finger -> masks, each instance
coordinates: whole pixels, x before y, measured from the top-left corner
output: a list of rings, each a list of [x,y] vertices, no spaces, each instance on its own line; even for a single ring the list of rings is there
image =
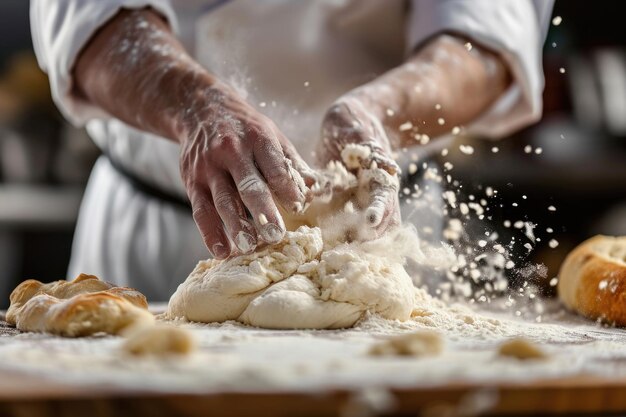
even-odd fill
[[[383,215],[383,219],[379,226],[376,229],[376,236],[381,236],[390,229],[394,228],[400,224],[400,211],[398,199],[394,197],[393,201],[388,202],[385,212]]]
[[[377,167],[382,169],[389,173],[389,174],[394,175],[399,174],[401,170],[397,164],[393,159],[386,157],[383,153],[376,151],[378,150],[373,150],[371,157],[371,160],[369,168],[373,168],[371,164],[375,162]]]
[[[255,222],[256,228],[263,241],[273,244],[281,241],[285,233],[285,225],[273,199],[272,194],[269,188],[254,165],[250,162],[246,163],[240,163],[234,166],[230,172],[242,201],[251,213]]]
[[[195,187],[189,192],[189,196],[192,207],[193,215],[194,220],[199,230],[203,240],[206,246],[213,256],[218,259],[223,259],[228,257],[231,252],[230,244],[225,232],[219,215],[213,204],[209,191],[201,187]]]
[[[288,159],[292,161],[294,167],[300,174],[304,180],[307,187],[311,187],[317,181],[317,177],[316,173],[304,160],[300,155],[291,142],[289,142],[279,131],[277,135],[282,146],[283,151],[285,155]]]
[[[226,232],[239,252],[245,254],[252,252],[257,246],[256,232],[252,224],[248,221],[244,206],[237,190],[234,185],[230,176],[225,172],[213,175],[209,179],[211,193],[214,205],[224,225]]]
[[[295,212],[301,211],[305,201],[306,184],[299,172],[294,169],[291,160],[287,159],[277,138],[270,133],[257,133],[258,137],[255,141],[254,148],[254,159],[258,166],[261,173],[278,201],[282,206]]]
[[[370,199],[369,204],[365,212],[366,219],[370,227],[378,228],[385,219],[385,215],[390,213],[389,208],[397,194],[397,187],[374,180],[370,184]]]

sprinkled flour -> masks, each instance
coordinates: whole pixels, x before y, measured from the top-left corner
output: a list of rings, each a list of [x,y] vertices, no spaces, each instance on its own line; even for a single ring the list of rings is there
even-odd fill
[[[499,313],[472,310],[464,306],[431,305],[425,308],[420,316],[404,322],[386,320],[369,314],[353,328],[346,330],[282,331],[257,329],[231,321],[219,324],[174,323],[194,332],[200,351],[186,359],[129,358],[122,351],[123,339],[114,337],[67,339],[37,334],[27,334],[0,338],[0,371],[12,371],[29,374],[84,388],[110,385],[130,390],[146,390],[176,392],[315,391],[336,388],[359,389],[379,387],[427,387],[462,381],[475,382],[531,381],[537,379],[578,375],[582,373],[613,378],[626,377],[626,355],[623,350],[626,334],[623,330],[600,327],[573,316],[556,314],[543,323],[530,323]],[[391,335],[434,329],[443,336],[445,348],[439,355],[421,358],[407,357],[372,357],[368,353],[372,346]],[[497,356],[497,348],[503,341],[520,336],[530,340],[548,354],[549,360],[526,362]]]

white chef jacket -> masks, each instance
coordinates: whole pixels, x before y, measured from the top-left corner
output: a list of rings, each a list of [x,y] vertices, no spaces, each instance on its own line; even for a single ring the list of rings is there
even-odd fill
[[[553,4],[552,0],[173,0],[31,0],[31,24],[34,46],[41,68],[48,73],[53,97],[59,109],[74,125],[86,127],[93,140],[116,164],[143,181],[172,195],[185,196],[178,165],[178,145],[163,138],[134,129],[72,93],[72,68],[79,53],[95,32],[122,8],[152,7],[166,18],[189,52],[210,71],[239,89],[253,106],[273,119],[309,162],[324,112],[338,96],[396,66],[419,45],[437,33],[448,31],[460,33],[500,53],[510,67],[514,81],[506,93],[469,128],[486,136],[499,137],[537,120],[541,114],[541,95],[543,88],[541,53]],[[188,210],[146,194],[133,185],[104,157],[94,167],[82,205],[75,236],[69,275],[85,272],[119,284],[133,286],[141,290],[152,300],[165,300],[199,260],[208,256]]]

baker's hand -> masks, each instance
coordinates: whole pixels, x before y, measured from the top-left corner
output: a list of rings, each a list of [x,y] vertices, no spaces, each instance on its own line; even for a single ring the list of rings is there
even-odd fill
[[[400,223],[400,215],[397,176],[399,172],[398,166],[390,155],[390,143],[379,118],[369,111],[366,103],[354,96],[348,95],[341,98],[328,110],[322,124],[322,139],[317,151],[318,158],[322,164],[335,160],[342,160],[342,152],[348,144],[355,144],[364,146],[369,149],[369,155],[361,160],[362,168],[372,168],[373,164],[391,174],[382,178],[375,176],[369,179],[369,199],[364,210],[369,227],[374,228],[377,236],[382,234],[390,227]]]
[[[306,189],[303,178],[307,178],[308,167],[273,122],[250,106],[232,89],[220,82],[196,93],[184,120],[186,139],[181,140],[180,169],[193,210],[193,216],[207,247],[216,258],[225,258],[234,253],[249,253],[257,247],[257,234],[266,243],[275,243],[281,240],[285,233],[285,226],[277,207],[275,200],[288,211],[300,212],[304,204]],[[253,220],[249,220],[246,210],[250,213]]]

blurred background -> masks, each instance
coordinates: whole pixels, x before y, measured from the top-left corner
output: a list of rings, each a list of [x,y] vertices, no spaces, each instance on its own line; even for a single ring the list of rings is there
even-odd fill
[[[454,177],[472,194],[479,184],[496,188],[498,204],[491,206],[487,216],[491,228],[506,242],[512,237],[525,238],[523,232],[508,223],[520,220],[536,223],[535,234],[539,239],[534,252],[516,254],[527,262],[544,263],[548,269],[545,281],[539,283],[546,295],[554,294],[554,287],[549,285],[566,253],[581,240],[598,233],[626,235],[626,33],[623,29],[622,0],[600,0],[591,6],[587,0],[556,1],[554,15],[563,18],[559,25],[551,25],[544,51],[544,65],[546,81],[544,116],[540,123],[497,143],[471,138],[476,157],[464,158],[454,145],[445,159],[454,163]],[[62,119],[52,103],[46,77],[38,68],[31,46],[27,0],[1,0],[0,5],[0,190],[0,308],[7,308],[10,290],[23,279],[34,278],[45,281],[65,278],[74,227],[83,190],[98,152],[83,130],[73,128]]]

